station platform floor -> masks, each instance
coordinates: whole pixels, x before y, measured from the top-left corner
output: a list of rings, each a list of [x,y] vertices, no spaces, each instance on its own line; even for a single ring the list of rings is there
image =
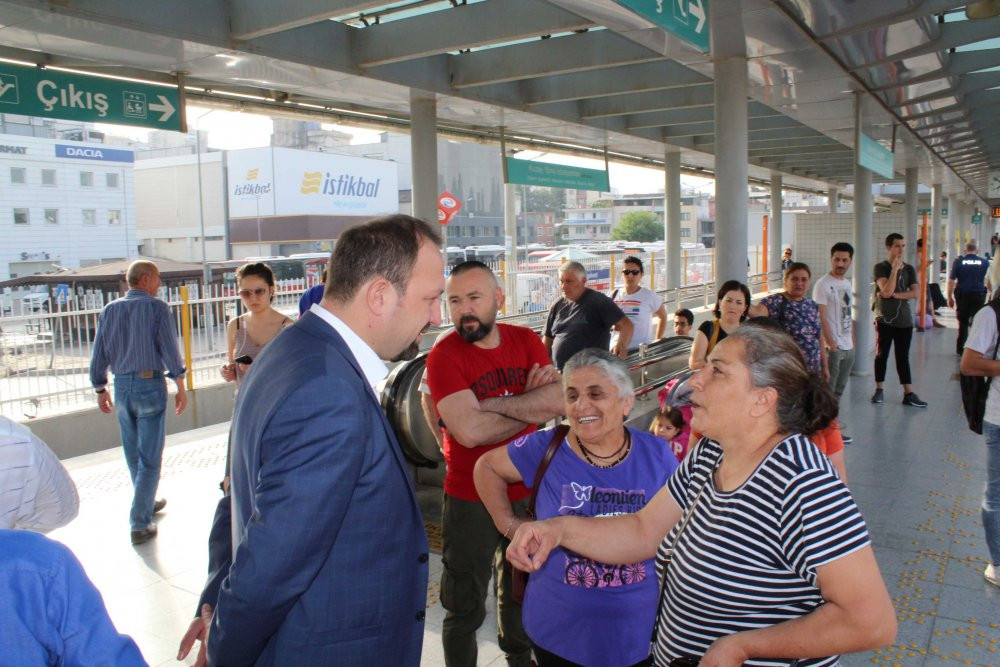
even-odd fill
[[[981,574],[988,560],[979,515],[984,477],[983,439],[967,429],[960,411],[954,320],[944,311],[945,328],[915,334],[911,354],[916,390],[930,405],[926,410],[904,406],[891,362],[883,405],[868,402],[874,386],[870,358],[857,361],[869,375],[852,377],[841,405],[841,420],[854,441],[846,450],[850,486],[867,521],[879,562],[897,611],[900,631],[891,648],[843,657],[843,664],[851,667],[871,664],[915,666],[944,664],[1000,666],[1000,589],[986,582]],[[129,544],[127,518],[132,486],[119,448],[65,461],[78,486],[82,502],[78,519],[49,535],[71,547],[102,594],[118,630],[134,637],[150,665],[176,665],[177,644],[193,616],[207,565],[206,541],[224,463],[227,423],[168,437],[159,495],[170,502],[158,519],[159,537],[135,548]],[[440,555],[432,555],[423,664],[432,667],[444,665],[439,635],[444,614],[439,601]],[[496,644],[494,613],[490,612],[479,633],[479,666],[498,666],[506,663]],[[431,534],[440,512],[440,489],[422,486],[418,491]]]

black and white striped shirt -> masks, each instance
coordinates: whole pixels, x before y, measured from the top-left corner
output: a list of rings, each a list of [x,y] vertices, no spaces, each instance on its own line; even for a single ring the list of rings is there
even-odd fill
[[[804,435],[790,436],[777,445],[743,485],[731,492],[719,492],[709,478],[723,454],[719,443],[703,438],[668,482],[668,489],[685,513],[704,486],[700,500],[675,549],[668,570],[665,600],[661,608],[655,650],[655,665],[667,665],[672,657],[702,655],[716,638],[737,632],[769,626],[809,613],[824,602],[816,583],[816,568],[869,545],[867,528],[852,497],[825,457]],[[657,554],[657,570],[662,578],[663,558],[675,539],[680,522],[667,534]],[[839,665],[839,656],[799,661],[801,667]],[[791,661],[754,659],[744,664],[758,666],[788,665]]]

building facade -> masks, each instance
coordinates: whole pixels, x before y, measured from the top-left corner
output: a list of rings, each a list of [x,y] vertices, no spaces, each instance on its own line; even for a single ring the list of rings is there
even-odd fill
[[[77,268],[138,256],[135,222],[135,200],[133,170],[135,155],[132,149],[18,133],[0,135],[0,226],[0,280],[52,271],[59,267]]]

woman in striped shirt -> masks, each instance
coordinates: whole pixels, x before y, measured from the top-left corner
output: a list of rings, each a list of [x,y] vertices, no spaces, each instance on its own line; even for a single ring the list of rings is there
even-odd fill
[[[654,633],[654,665],[695,664],[716,667],[797,665],[806,667],[838,665],[840,653],[866,650],[891,643],[895,636],[896,616],[872,552],[866,526],[850,494],[821,452],[802,434],[817,431],[836,417],[836,402],[825,383],[813,382],[800,349],[786,333],[746,322],[711,351],[707,366],[692,378],[693,428],[704,435],[666,486],[637,514],[595,519],[564,517],[521,525],[507,553],[512,564],[530,572],[539,568],[555,545],[607,563],[629,563],[656,553],[663,584]]]

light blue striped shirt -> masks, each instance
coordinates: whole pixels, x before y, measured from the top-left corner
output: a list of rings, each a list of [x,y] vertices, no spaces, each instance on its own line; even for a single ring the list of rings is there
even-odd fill
[[[107,372],[109,368],[116,375],[146,371],[167,369],[167,376],[176,379],[182,377],[186,371],[179,351],[176,333],[167,304],[138,289],[130,289],[123,298],[116,299],[105,306],[99,317],[90,368],[90,380],[96,390],[107,385]]]

